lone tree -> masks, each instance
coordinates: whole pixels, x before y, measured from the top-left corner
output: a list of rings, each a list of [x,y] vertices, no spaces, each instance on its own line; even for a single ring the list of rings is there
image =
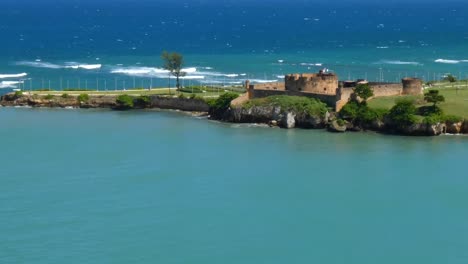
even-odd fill
[[[354,94],[363,100],[363,104],[366,104],[368,99],[374,95],[373,91],[369,85],[370,84],[358,84],[353,90]]]
[[[456,76],[455,78],[452,74],[448,74],[448,75],[444,77],[444,81],[447,81],[452,83],[457,81]]]
[[[437,104],[437,103],[444,102],[445,100],[444,96],[439,94],[439,91],[437,90],[429,90],[428,92],[424,94],[424,99],[426,102],[433,103],[433,108],[435,108]]]
[[[184,57],[180,54],[175,52],[171,53],[164,51],[161,56],[161,57],[163,61],[163,67],[164,69],[169,71],[171,76],[172,75],[176,77],[176,85],[178,91],[180,87],[180,77],[182,77],[186,75],[186,73],[182,71],[182,67],[184,63],[183,58]]]

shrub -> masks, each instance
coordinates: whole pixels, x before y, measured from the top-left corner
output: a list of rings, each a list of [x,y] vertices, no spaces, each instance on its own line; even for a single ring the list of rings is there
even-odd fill
[[[424,116],[437,115],[441,115],[443,114],[443,110],[439,107],[435,105],[430,105],[432,106],[422,106],[417,109],[417,113],[420,115]]]
[[[434,108],[437,104],[438,103],[443,102],[445,101],[445,97],[442,95],[440,95],[438,90],[429,90],[428,92],[424,94],[424,99],[426,102],[433,103]]]
[[[352,121],[356,119],[358,117],[360,109],[360,104],[354,101],[350,101],[352,102],[349,102],[340,110],[339,115],[343,119]]]
[[[231,101],[237,98],[238,96],[238,94],[230,92],[220,95],[217,99],[207,101],[207,102],[212,110],[217,111],[222,111],[227,110],[230,106]]]
[[[442,117],[442,121],[450,123],[455,123],[462,122],[464,119],[461,117],[453,115],[445,115]]]
[[[401,129],[409,125],[415,124],[417,121],[417,119],[415,115],[416,113],[416,108],[413,100],[405,99],[401,99],[403,100],[398,100],[395,105],[391,108],[387,116],[397,128]]]
[[[65,93],[64,93],[60,96],[65,99],[70,97],[69,94]]]
[[[351,101],[343,107],[339,113],[339,116],[344,119],[351,121],[355,123],[362,124],[370,123],[376,120],[383,120],[384,116],[389,112],[385,109],[373,109],[369,107],[365,104],[361,104],[355,101]]]
[[[118,96],[116,100],[118,110],[119,109],[126,110],[126,109],[130,109],[134,107],[134,98],[131,96],[124,94],[119,96]]]
[[[44,97],[46,100],[51,100],[55,97],[53,95],[49,94]]]
[[[141,107],[145,108],[150,106],[151,104],[151,100],[149,96],[142,95],[134,99],[134,104],[140,107]]]
[[[89,101],[89,95],[87,94],[80,94],[77,99],[78,99],[78,102],[85,102]]]
[[[440,123],[442,120],[442,116],[440,115],[435,114],[427,116],[423,119],[423,123],[432,125],[435,124]]]
[[[19,98],[19,97],[23,96],[23,92],[21,91],[16,91],[14,94],[15,98]]]
[[[178,96],[178,98],[182,99],[186,99],[186,96],[182,93],[181,92]]]
[[[343,126],[347,123],[342,119],[337,119],[336,121],[339,126]]]
[[[191,94],[189,98],[192,99],[196,99],[197,97],[197,95],[195,94]]]

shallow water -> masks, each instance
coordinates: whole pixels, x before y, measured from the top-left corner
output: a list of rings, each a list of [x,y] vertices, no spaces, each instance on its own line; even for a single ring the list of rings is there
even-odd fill
[[[1,167],[0,174],[0,263],[390,263],[466,263],[468,259],[468,221],[466,162],[468,137],[448,136],[425,138],[386,136],[370,133],[333,134],[318,130],[286,130],[244,125],[223,124],[172,112],[149,111],[141,112],[0,108]]]

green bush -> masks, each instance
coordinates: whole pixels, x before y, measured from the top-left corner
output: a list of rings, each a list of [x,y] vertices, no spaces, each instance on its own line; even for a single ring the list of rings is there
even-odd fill
[[[423,119],[423,123],[432,125],[442,122],[442,116],[434,114],[435,115],[431,115],[427,116]]]
[[[336,120],[338,125],[341,126],[343,126],[347,123],[342,119],[338,119]]]
[[[197,95],[195,94],[191,94],[189,98],[192,99],[196,99],[197,97]]]
[[[126,109],[130,109],[134,107],[134,99],[133,97],[126,94],[125,94],[118,96],[116,100],[118,110],[119,109],[126,110]]]
[[[78,99],[78,102],[85,102],[89,101],[89,95],[87,94],[80,94],[77,99]]]
[[[421,115],[422,116],[439,115],[443,115],[443,111],[439,106],[435,105],[430,105],[432,106],[422,106],[418,108],[417,109],[417,114]]]
[[[23,92],[21,91],[16,91],[14,94],[15,98],[19,98],[19,97],[23,96]]]
[[[150,106],[151,104],[151,100],[149,96],[142,95],[134,99],[134,104],[140,107],[141,107],[145,108]]]
[[[464,119],[462,117],[453,115],[444,115],[442,118],[443,121],[446,122],[451,123],[455,123],[462,122]]]
[[[416,113],[416,108],[414,102],[414,100],[406,99],[401,99],[403,100],[398,100],[395,105],[390,110],[387,116],[393,123],[396,127],[400,129],[405,127],[416,123],[417,122]]]
[[[223,111],[229,108],[230,106],[231,101],[235,99],[239,96],[237,93],[228,92],[221,95],[216,99],[207,101],[207,102],[212,110],[217,111]]]
[[[339,115],[342,119],[353,121],[358,118],[360,110],[360,104],[354,101],[350,101],[352,102],[349,102],[340,110]]]
[[[70,97],[69,94],[65,93],[64,93],[60,96],[65,99]]]
[[[182,99],[186,99],[186,96],[182,93],[181,92],[178,96],[178,98]]]
[[[363,103],[359,103],[355,101],[351,101],[343,107],[339,113],[339,115],[341,118],[361,125],[370,123],[377,120],[383,120],[384,116],[389,112],[385,109],[373,109],[369,107]]]
[[[55,97],[53,95],[49,94],[44,97],[46,100],[51,100]]]

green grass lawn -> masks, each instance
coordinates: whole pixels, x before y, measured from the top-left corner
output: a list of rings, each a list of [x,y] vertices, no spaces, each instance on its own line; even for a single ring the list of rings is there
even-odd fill
[[[445,96],[445,101],[439,105],[443,110],[445,114],[452,115],[456,115],[468,119],[468,88],[465,86],[466,82],[458,82],[460,83],[448,84],[442,84],[436,85],[430,89],[435,89],[439,90],[441,95]],[[390,109],[395,103],[395,101],[401,98],[413,98],[418,106],[430,105],[425,102],[422,95],[420,96],[397,96],[381,97],[373,99],[368,102],[369,106],[373,108],[381,108]],[[454,88],[459,84],[458,89]]]

